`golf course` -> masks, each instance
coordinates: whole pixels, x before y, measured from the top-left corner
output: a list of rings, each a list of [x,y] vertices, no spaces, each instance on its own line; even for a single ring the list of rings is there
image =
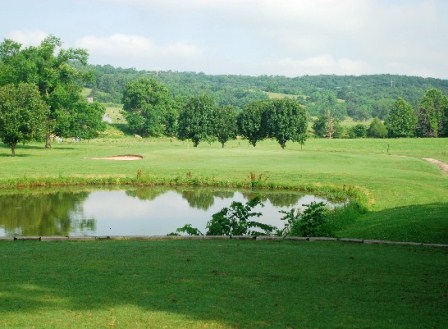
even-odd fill
[[[2,1],[0,20],[0,329],[448,329],[448,0],[383,1],[231,0],[105,0],[29,1]]]
[[[359,328],[443,328],[447,322],[447,299],[448,248],[412,245],[368,244],[314,241],[197,240],[172,239],[104,241],[66,241],[62,242],[14,241],[0,241],[0,294],[1,326],[7,328]],[[129,137],[101,138],[80,142],[69,140],[54,144],[49,150],[41,143],[18,145],[15,157],[11,157],[8,147],[0,148],[0,183],[3,192],[37,190],[43,187],[132,185],[185,185],[245,188],[257,191],[283,189],[329,196],[351,194],[364,208],[346,220],[341,218],[335,236],[341,238],[384,240],[439,244],[448,244],[448,176],[442,167],[425,159],[435,159],[448,164],[448,144],[446,139],[310,139],[302,146],[289,142],[284,150],[274,141],[266,140],[253,147],[245,140],[229,141],[223,149],[219,143],[202,143],[195,149],[191,143],[168,138],[142,139]],[[134,161],[119,161],[112,157],[134,155]]]

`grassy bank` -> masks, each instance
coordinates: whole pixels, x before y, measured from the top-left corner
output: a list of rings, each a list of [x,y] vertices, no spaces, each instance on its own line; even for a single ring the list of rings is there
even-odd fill
[[[4,328],[335,328],[428,328],[441,328],[447,323],[448,287],[445,277],[448,270],[447,251],[434,248],[309,242],[273,242],[204,240],[206,241],[155,241],[47,242],[18,241],[14,242],[0,242],[1,265],[0,270],[0,326]]]
[[[254,182],[272,188],[276,187],[302,189],[306,191],[341,190],[345,187],[355,187],[368,193],[370,212],[362,216],[342,231],[339,235],[354,237],[427,242],[448,242],[448,223],[444,214],[448,213],[448,176],[433,164],[422,159],[428,156],[448,163],[448,139],[348,140],[329,140],[315,139],[307,141],[302,151],[297,144],[289,144],[283,151],[275,141],[265,141],[253,148],[245,141],[231,141],[223,150],[219,144],[200,144],[198,148],[193,148],[190,143],[167,139],[144,140],[131,138],[111,139],[99,139],[87,142],[75,143],[68,141],[56,145],[50,150],[44,150],[41,143],[19,147],[15,158],[9,157],[9,149],[0,149],[0,185],[13,187],[18,181],[22,184],[41,182],[72,184],[77,182],[89,184],[96,182],[100,184],[135,183],[138,177],[141,181],[164,183],[221,184],[231,186],[250,186]],[[138,154],[144,156],[141,161],[108,161],[95,158],[122,154]]]

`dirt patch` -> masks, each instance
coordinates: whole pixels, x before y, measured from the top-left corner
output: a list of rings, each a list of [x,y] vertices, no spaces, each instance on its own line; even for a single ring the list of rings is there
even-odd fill
[[[437,165],[441,170],[447,174],[448,174],[448,164],[445,163],[435,159],[431,158],[422,158],[425,160],[429,162]]]
[[[100,160],[105,160],[122,161],[128,161],[139,160],[143,159],[143,156],[139,155],[133,155],[127,154],[129,155],[120,155],[105,157],[99,157],[93,158],[91,159]]]

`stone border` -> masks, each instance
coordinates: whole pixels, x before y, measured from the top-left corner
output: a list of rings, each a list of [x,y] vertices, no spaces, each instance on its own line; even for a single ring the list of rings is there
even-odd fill
[[[315,237],[290,237],[268,236],[203,236],[190,236],[146,235],[139,236],[26,236],[4,237],[0,237],[0,241],[43,241],[47,242],[56,241],[87,241],[110,240],[143,240],[147,241],[168,240],[245,240],[268,241],[309,241],[307,242],[321,241],[325,242],[330,241],[335,241],[347,243],[393,245],[416,246],[422,246],[444,248],[448,248],[448,244],[424,243],[400,241],[363,239],[349,238]]]

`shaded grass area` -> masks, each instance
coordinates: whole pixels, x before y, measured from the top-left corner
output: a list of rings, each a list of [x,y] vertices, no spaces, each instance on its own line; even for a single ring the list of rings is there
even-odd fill
[[[414,205],[383,210],[378,212],[371,212],[365,215],[356,221],[354,220],[336,234],[341,237],[349,236],[364,239],[374,239],[383,240],[387,239],[399,241],[416,241],[430,243],[447,243],[448,239],[448,227],[447,223],[448,211],[448,203],[434,203],[436,204]]]
[[[272,242],[266,241],[204,240],[200,241],[119,241],[46,243],[26,241],[0,242],[1,267],[0,272],[0,326],[7,328],[281,328],[433,328],[443,328],[448,320],[448,285],[446,278],[448,267],[448,254],[446,250],[421,247],[369,245],[309,242]]]

